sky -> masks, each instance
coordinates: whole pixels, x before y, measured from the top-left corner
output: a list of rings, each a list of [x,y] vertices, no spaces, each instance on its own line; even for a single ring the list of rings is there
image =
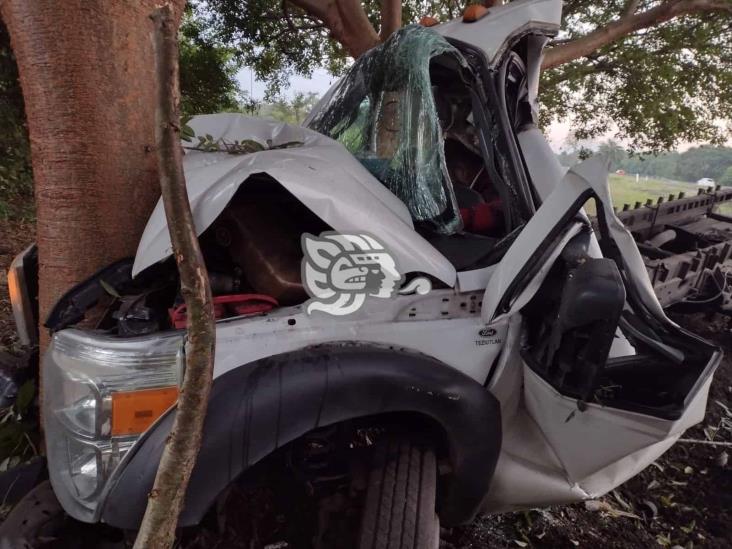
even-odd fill
[[[307,93],[312,92],[322,96],[330,87],[334,83],[336,79],[323,69],[316,69],[310,79],[295,75],[290,79],[290,88],[283,93],[286,97],[292,97],[294,93],[299,92]],[[236,75],[242,89],[248,92],[255,99],[260,100],[264,97],[265,87],[264,83],[254,79],[252,72],[249,68],[244,68]]]

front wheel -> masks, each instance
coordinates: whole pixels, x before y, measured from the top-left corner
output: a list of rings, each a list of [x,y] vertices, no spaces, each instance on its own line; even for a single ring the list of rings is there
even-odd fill
[[[435,511],[437,476],[437,468],[435,454],[429,446],[416,442],[407,436],[388,435],[375,444],[364,505],[359,538],[358,549],[437,549],[439,545],[439,519]]]

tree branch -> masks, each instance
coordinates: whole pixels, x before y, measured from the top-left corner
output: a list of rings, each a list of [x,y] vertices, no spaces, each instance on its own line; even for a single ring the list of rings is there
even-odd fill
[[[153,12],[156,71],[159,80],[155,125],[156,148],[158,152],[161,192],[173,249],[180,276],[181,292],[186,303],[188,323],[186,349],[186,367],[174,422],[163,451],[153,488],[149,495],[146,511],[134,545],[134,549],[167,548],[172,547],[179,514],[200,446],[203,426],[212,380],[215,338],[215,325],[211,290],[190,207],[183,171],[179,111],[177,22],[169,5],[165,5]]]
[[[368,18],[360,0],[288,0],[294,5],[298,6],[310,15],[319,19],[329,28],[332,38],[339,42],[350,55],[355,58],[379,43],[379,36]]]
[[[542,69],[548,69],[588,55],[592,52],[606,45],[616,41],[638,30],[650,27],[680,16],[693,13],[712,12],[724,11],[732,14],[732,0],[669,0],[651,9],[639,13],[627,12],[630,8],[637,9],[636,2],[630,0],[626,6],[622,16],[606,25],[570,42],[554,47],[547,51],[542,65]]]
[[[380,40],[385,41],[388,37],[402,26],[402,0],[381,0],[381,17]]]
[[[639,6],[641,0],[627,0],[627,1],[622,13],[622,17],[629,16],[635,13]]]
[[[304,10],[307,13],[325,22],[325,19],[327,14],[329,1],[327,0],[286,0],[288,1]]]

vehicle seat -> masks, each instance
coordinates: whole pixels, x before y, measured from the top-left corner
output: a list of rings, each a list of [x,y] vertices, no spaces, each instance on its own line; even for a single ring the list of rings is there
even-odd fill
[[[433,234],[425,236],[426,240],[450,261],[457,271],[463,271],[481,267],[480,262],[484,257],[488,256],[499,239],[483,235],[468,233],[458,233],[460,234],[448,235]]]
[[[459,209],[471,208],[485,201],[482,195],[477,191],[468,187],[460,185],[454,185],[454,191]]]

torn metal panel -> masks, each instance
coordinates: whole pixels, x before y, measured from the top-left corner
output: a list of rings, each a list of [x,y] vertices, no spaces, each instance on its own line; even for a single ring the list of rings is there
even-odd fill
[[[561,20],[562,0],[519,0],[490,8],[485,16],[474,22],[464,22],[461,17],[432,28],[447,38],[472,45],[481,51],[489,64],[497,62],[513,40],[527,33],[553,35],[558,32]]]

